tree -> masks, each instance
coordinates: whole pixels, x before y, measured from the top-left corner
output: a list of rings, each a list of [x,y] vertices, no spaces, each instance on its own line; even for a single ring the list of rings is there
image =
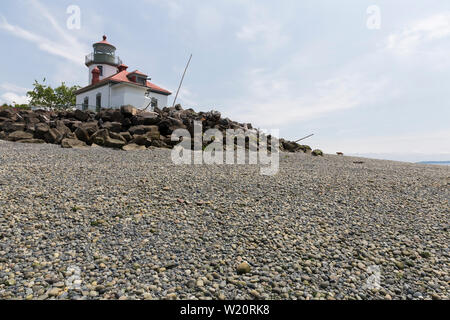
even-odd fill
[[[59,109],[63,110],[68,109],[76,105],[76,98],[75,91],[79,89],[79,86],[74,86],[70,87],[66,86],[64,82],[58,87],[54,89],[50,86],[45,84],[45,77],[42,84],[35,80],[34,86],[34,90],[27,92],[27,96],[31,98],[30,105],[32,106],[45,107],[53,109]]]

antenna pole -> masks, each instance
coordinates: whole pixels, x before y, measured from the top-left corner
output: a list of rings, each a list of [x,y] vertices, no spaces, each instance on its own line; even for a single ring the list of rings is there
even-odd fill
[[[192,58],[192,54],[191,54],[185,69],[181,80],[179,86],[174,100],[172,108],[173,107],[174,107],[176,103],[179,93],[180,90],[186,74],[188,68],[190,64]]]

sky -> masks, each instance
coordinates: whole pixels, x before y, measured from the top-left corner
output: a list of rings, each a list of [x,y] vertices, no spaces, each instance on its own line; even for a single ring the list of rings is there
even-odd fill
[[[109,42],[117,46],[117,54],[129,67],[149,74],[153,82],[175,93],[190,53],[193,58],[179,97],[179,102],[186,108],[191,107],[197,111],[219,110],[225,117],[263,129],[279,129],[282,137],[293,140],[315,134],[303,142],[328,153],[342,152],[348,154],[403,161],[450,160],[450,2],[446,0],[411,1],[407,0],[276,1],[260,0],[184,0],[85,1],[3,0],[0,9],[0,57],[2,64],[0,75],[0,103],[26,103],[26,91],[31,89],[34,81],[44,79],[54,87],[63,82],[69,85],[87,86],[88,72],[83,58],[92,51],[92,44],[106,34]]]

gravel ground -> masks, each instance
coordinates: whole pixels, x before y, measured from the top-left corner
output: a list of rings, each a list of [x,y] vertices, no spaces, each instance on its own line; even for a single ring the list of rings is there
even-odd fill
[[[450,297],[449,208],[450,167],[423,165],[335,156],[315,157],[304,154],[282,154],[279,174],[272,177],[260,175],[258,166],[173,166],[168,149],[127,152],[107,149],[69,150],[53,145],[23,145],[0,141],[0,299],[442,299]],[[244,262],[250,264],[250,273],[237,273],[237,266]]]

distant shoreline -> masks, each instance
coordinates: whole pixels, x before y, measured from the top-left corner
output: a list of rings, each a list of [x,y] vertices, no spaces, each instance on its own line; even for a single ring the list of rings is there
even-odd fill
[[[345,155],[353,157],[374,159],[381,160],[393,161],[409,163],[416,164],[425,164],[446,165],[450,165],[450,153],[433,154],[407,153],[350,153],[345,153]],[[324,152],[327,153],[327,148],[323,148]]]
[[[419,164],[424,164],[441,165],[450,165],[450,161],[422,161],[420,162],[416,162]]]

